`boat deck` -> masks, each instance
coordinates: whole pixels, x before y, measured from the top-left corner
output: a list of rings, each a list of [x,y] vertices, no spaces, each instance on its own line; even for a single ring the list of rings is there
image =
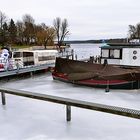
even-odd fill
[[[44,64],[42,65],[29,67],[16,69],[12,70],[8,70],[6,71],[0,72],[0,78],[5,77],[11,76],[15,76],[21,74],[30,73],[34,72],[48,69],[48,68],[53,66],[53,64]]]

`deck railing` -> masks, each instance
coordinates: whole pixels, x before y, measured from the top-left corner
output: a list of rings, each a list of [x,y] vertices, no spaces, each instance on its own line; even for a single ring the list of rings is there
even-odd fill
[[[20,96],[24,97],[31,98],[39,100],[52,102],[60,104],[62,104],[66,105],[66,120],[69,121],[71,120],[71,106],[87,109],[103,112],[108,113],[124,116],[133,118],[140,119],[140,110],[137,110],[125,108],[113,106],[108,105],[100,104],[89,102],[78,100],[66,98],[55,96],[48,95],[44,94],[36,93],[20,90],[10,89],[2,87],[0,87],[0,89],[2,100],[2,105],[6,105],[6,98],[5,94],[8,94]]]

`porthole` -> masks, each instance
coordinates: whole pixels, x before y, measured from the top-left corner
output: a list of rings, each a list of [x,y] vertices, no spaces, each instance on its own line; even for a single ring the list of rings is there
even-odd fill
[[[133,54],[137,54],[137,51],[135,50],[134,49]]]
[[[133,59],[136,60],[138,58],[135,56],[133,56]]]

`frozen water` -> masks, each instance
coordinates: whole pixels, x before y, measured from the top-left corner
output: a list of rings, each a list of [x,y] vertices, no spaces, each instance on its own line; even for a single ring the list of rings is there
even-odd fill
[[[7,106],[0,106],[0,140],[139,140],[140,136],[140,122],[139,120],[116,115],[110,114],[94,111],[72,107],[72,121],[67,123],[65,116],[65,106],[53,103],[35,100],[22,97],[14,96],[10,95],[6,95]],[[51,75],[48,73],[46,74],[27,79],[15,81],[10,81],[12,82],[0,84],[5,87],[23,90],[52,95],[75,99],[98,103],[123,107],[131,108],[140,110],[140,90],[111,90],[107,94],[104,89],[98,89],[90,87],[83,87],[76,85],[65,83],[58,81],[52,79]]]
[[[95,56],[95,57],[99,55],[100,55],[101,51],[101,49],[99,47],[105,44],[73,44],[72,43],[71,48],[74,49],[74,54],[77,55],[77,59],[85,59],[90,57],[91,56]]]

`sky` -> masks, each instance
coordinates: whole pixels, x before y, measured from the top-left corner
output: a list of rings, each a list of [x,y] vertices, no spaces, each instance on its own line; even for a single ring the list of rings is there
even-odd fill
[[[70,40],[80,40],[99,39],[120,38],[127,37],[128,35],[128,26],[131,25],[135,25],[140,22],[140,9],[139,11],[140,1],[138,0],[0,0],[0,11],[6,14],[6,15],[9,19],[12,18],[16,21],[18,20],[22,20],[22,16],[26,14],[30,14],[35,20],[35,24],[46,23],[46,25],[48,25],[52,26],[53,25],[53,21],[56,17],[60,17],[62,19],[66,18],[68,20],[70,35],[65,39]]]

